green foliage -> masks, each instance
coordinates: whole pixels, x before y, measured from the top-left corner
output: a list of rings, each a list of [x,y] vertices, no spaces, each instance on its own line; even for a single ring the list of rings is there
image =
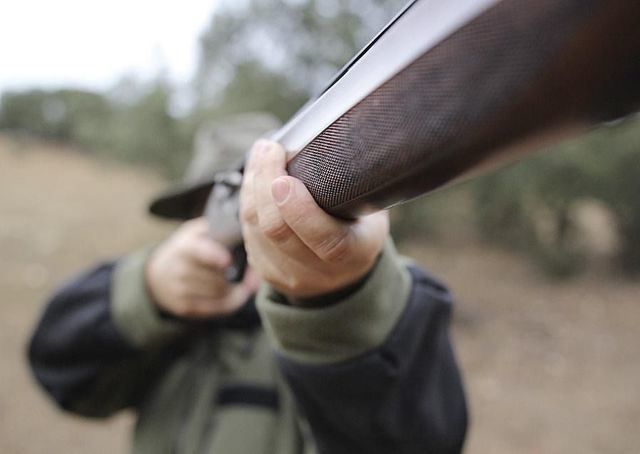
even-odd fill
[[[473,200],[472,185],[465,183],[454,188],[446,189],[395,207],[391,211],[391,229],[394,240],[400,243],[407,241],[412,242],[417,240],[442,241],[454,241],[469,237],[473,230]]]
[[[48,138],[65,141],[76,141],[83,131],[106,121],[110,115],[110,107],[108,101],[101,95],[85,91],[68,89],[51,91],[35,90],[23,92],[7,92],[2,97],[2,109],[0,115],[0,128],[20,132],[25,132]]]
[[[119,102],[101,94],[77,90],[36,90],[6,93],[2,98],[0,114],[0,130],[4,130],[72,143],[84,149],[131,162],[152,166],[171,176],[177,176],[183,167],[190,147],[191,129],[169,114],[169,88],[160,82],[149,87],[136,87],[136,96],[127,103]]]
[[[608,158],[604,159],[600,171],[601,177],[599,181],[598,192],[599,196],[615,213],[621,244],[618,256],[618,263],[624,271],[635,275],[640,274],[640,117],[628,120],[615,128],[603,131],[594,137],[592,145],[595,149],[602,151],[601,156],[611,154]]]
[[[411,240],[431,238],[436,235],[434,223],[442,213],[435,209],[433,204],[425,203],[421,200],[395,207],[391,211],[391,230],[394,240],[399,243]]]
[[[196,82],[201,108],[213,116],[244,110],[266,109],[285,120],[311,95],[326,86],[339,67],[345,64],[405,2],[401,0],[386,1],[378,0],[316,0],[276,2],[272,0],[250,0],[243,2],[228,0],[221,3],[208,28],[201,38],[201,52]]]
[[[620,243],[618,262],[624,272],[632,274],[640,271],[640,124],[640,118],[631,118],[614,127],[604,127],[591,134],[558,147],[551,153],[546,154],[480,180],[475,187],[477,225],[484,238],[522,251],[530,256],[551,276],[566,277],[580,272],[585,266],[585,257],[589,252],[579,240],[577,223],[571,211],[580,200],[599,200],[611,210],[617,227]]]
[[[179,176],[189,156],[191,130],[183,123],[169,114],[170,90],[162,84],[157,84],[142,93],[139,98],[129,104],[115,106],[109,136],[109,145],[106,149],[110,150],[117,158],[140,164],[149,164],[164,171],[168,176],[175,177]]]
[[[231,114],[250,111],[259,111],[270,112],[285,122],[307,99],[307,94],[291,85],[282,77],[255,62],[243,62],[234,68],[234,77],[227,85],[218,102],[212,107],[208,108],[209,114],[213,119]]]
[[[0,112],[0,129],[69,142],[91,151],[158,168],[170,176],[178,176],[188,158],[193,134],[199,124],[230,114],[255,110],[272,112],[284,121],[290,117],[312,94],[327,84],[337,69],[349,60],[362,45],[404,4],[404,0],[351,0],[342,2],[334,0],[316,0],[277,2],[270,0],[252,0],[237,2],[228,0],[220,5],[201,41],[200,64],[194,85],[199,98],[197,108],[179,120],[170,114],[169,104],[174,91],[161,80],[145,84],[126,78],[112,91],[104,94],[78,90],[33,90],[3,94]]]

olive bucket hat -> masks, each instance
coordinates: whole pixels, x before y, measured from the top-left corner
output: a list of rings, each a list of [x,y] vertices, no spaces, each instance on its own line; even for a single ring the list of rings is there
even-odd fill
[[[217,173],[236,169],[240,166],[245,155],[255,141],[269,132],[276,130],[280,125],[279,119],[267,113],[254,112],[235,115],[216,122],[204,125],[198,129],[194,138],[194,151],[183,180],[179,185],[172,188],[153,199],[149,206],[150,213],[165,218],[185,220],[196,216],[198,208],[202,207],[214,183],[214,178]]]

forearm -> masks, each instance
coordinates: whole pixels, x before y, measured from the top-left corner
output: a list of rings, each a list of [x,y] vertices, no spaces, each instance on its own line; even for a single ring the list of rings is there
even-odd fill
[[[165,352],[161,349],[153,347],[153,343],[160,343],[161,337],[170,338],[178,328],[160,319],[159,314],[155,314],[142,293],[144,286],[135,271],[144,259],[142,253],[99,266],[80,276],[55,293],[50,300],[30,342],[28,353],[32,369],[37,380],[61,407],[67,410],[91,416],[102,416],[134,404],[140,394],[136,391],[142,377],[149,377],[139,372],[153,366]],[[121,321],[128,316],[135,320],[128,327]]]
[[[276,302],[261,298],[259,304],[277,351],[278,363],[311,427],[320,453],[366,452],[377,453],[460,452],[466,429],[466,410],[461,381],[448,336],[451,299],[446,289],[417,269],[407,272],[387,247],[383,257],[370,279],[359,292],[343,302],[329,308],[308,310],[289,307],[278,307]],[[287,311],[288,321],[283,321],[283,311]]]

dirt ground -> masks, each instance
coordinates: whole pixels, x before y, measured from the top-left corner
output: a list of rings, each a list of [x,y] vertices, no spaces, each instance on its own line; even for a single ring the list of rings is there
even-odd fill
[[[458,240],[453,244],[417,244],[403,249],[445,280],[456,292],[458,303],[453,335],[467,385],[472,421],[466,453],[636,453],[640,444],[640,284],[618,281],[609,275],[592,275],[561,285],[544,281],[527,265],[510,254]],[[125,414],[105,422],[90,422],[59,413],[34,384],[24,361],[25,345],[47,294],[69,276],[96,261],[112,257],[163,237],[170,227],[144,217],[145,202],[164,184],[151,173],[99,161],[60,147],[29,142],[19,143],[0,137],[0,391],[0,452],[5,454],[66,453],[125,453],[133,418]]]

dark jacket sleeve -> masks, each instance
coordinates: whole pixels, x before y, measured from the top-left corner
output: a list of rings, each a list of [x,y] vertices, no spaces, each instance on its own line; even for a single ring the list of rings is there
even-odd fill
[[[112,309],[114,275],[120,262],[109,262],[101,265],[81,275],[54,293],[47,305],[28,346],[28,357],[35,378],[62,409],[88,416],[106,416],[120,409],[134,405],[142,396],[149,383],[150,372],[166,364],[168,356],[174,355],[174,347],[154,348],[141,348],[128,339],[114,320],[114,313]]]
[[[87,416],[103,417],[124,408],[137,406],[153,388],[153,381],[162,378],[164,369],[170,367],[176,359],[182,357],[196,334],[202,331],[210,333],[221,328],[254,328],[260,323],[252,297],[238,312],[228,316],[201,322],[183,320],[160,313],[150,299],[144,283],[144,266],[151,250],[146,248],[115,261],[103,264],[79,276],[53,294],[32,336],[28,349],[28,357],[35,378],[62,409]]]
[[[410,267],[405,301],[395,301],[401,309],[388,332],[378,345],[365,351],[352,350],[347,358],[335,357],[323,362],[310,346],[314,340],[333,344],[333,350],[340,351],[353,344],[352,333],[363,329],[360,325],[363,317],[369,325],[379,323],[378,316],[396,317],[393,312],[381,310],[372,316],[370,307],[363,304],[363,295],[356,296],[363,309],[349,313],[335,307],[321,310],[322,314],[307,310],[301,314],[288,314],[286,323],[281,311],[292,311],[296,308],[282,309],[261,301],[262,311],[276,346],[278,364],[294,395],[302,415],[307,420],[318,452],[322,454],[373,453],[461,453],[467,426],[467,414],[463,387],[450,342],[448,330],[451,313],[451,296],[444,286],[416,267]],[[377,280],[367,294],[371,307],[380,304],[379,297],[386,301],[403,293],[387,289],[394,286],[394,274],[387,271],[376,271],[371,279]],[[295,318],[301,318],[304,329],[312,340],[307,342],[290,335]],[[332,326],[311,325],[312,316],[332,322]],[[347,330],[339,335],[334,326],[342,323]],[[383,268],[392,269],[388,262]],[[328,309],[335,314],[325,315]],[[328,349],[321,354],[327,356]]]

